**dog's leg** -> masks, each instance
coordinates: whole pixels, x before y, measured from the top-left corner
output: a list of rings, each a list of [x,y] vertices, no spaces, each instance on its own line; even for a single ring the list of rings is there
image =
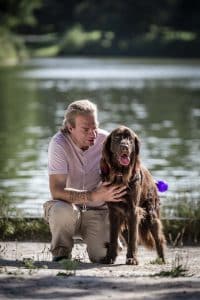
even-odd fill
[[[140,219],[137,207],[134,207],[131,215],[131,212],[129,217],[128,224],[128,229],[129,227],[128,234],[128,244],[127,251],[126,264],[131,265],[138,265],[139,263],[137,257],[138,238],[138,233],[139,219]]]
[[[128,235],[129,237],[128,233],[128,229],[126,228],[122,230],[121,233],[120,238],[122,242],[123,245],[126,246],[128,245]]]
[[[153,237],[154,238],[157,252],[159,258],[161,258],[162,262],[165,263],[164,252],[165,238],[162,230],[162,226],[161,222],[158,218],[154,218],[156,219],[151,220],[150,226],[150,230]]]
[[[110,242],[107,247],[107,254],[101,261],[101,263],[109,264],[113,264],[115,261],[117,256],[118,244],[118,238],[121,226],[121,219],[119,215],[112,210],[112,211],[109,212],[110,224]]]

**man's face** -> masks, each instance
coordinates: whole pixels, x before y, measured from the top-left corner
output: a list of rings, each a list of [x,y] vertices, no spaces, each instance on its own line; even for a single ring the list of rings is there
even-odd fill
[[[69,130],[71,138],[78,147],[83,150],[87,150],[90,146],[94,145],[95,140],[97,136],[97,122],[94,116],[95,115],[90,114],[88,115],[80,115],[76,116],[75,121],[75,127],[69,126]]]

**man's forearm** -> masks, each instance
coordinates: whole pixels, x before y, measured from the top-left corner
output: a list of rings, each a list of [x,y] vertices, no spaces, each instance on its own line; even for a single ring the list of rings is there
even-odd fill
[[[87,203],[92,201],[92,193],[91,191],[83,190],[78,190],[70,188],[65,188],[65,196],[66,198],[64,200],[71,203],[78,204],[87,204]]]

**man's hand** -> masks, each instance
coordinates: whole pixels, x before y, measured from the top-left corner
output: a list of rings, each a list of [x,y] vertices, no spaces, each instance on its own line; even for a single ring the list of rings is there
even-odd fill
[[[111,185],[111,183],[109,182],[105,182],[103,183],[93,191],[91,193],[91,200],[94,202],[98,202],[102,201],[109,202],[119,202],[124,201],[124,200],[123,196],[127,193],[126,190],[127,186],[123,185],[124,186],[115,185]]]

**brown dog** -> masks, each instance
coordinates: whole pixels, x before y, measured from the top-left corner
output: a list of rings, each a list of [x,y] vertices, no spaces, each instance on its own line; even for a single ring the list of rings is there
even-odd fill
[[[127,247],[126,264],[138,265],[137,252],[138,241],[151,248],[156,247],[157,253],[164,263],[164,250],[165,238],[162,229],[162,225],[160,219],[159,198],[154,180],[149,172],[145,167],[141,165],[139,158],[139,141],[137,135],[130,129],[124,126],[120,127],[111,132],[105,141],[102,154],[102,158],[100,163],[102,176],[102,180],[111,182],[113,184],[123,184],[127,185],[127,193],[124,197],[124,202],[108,203],[110,223],[110,242],[107,246],[107,253],[106,257],[102,259],[102,263],[110,264],[114,262],[117,256],[118,238],[121,235],[126,239]]]

